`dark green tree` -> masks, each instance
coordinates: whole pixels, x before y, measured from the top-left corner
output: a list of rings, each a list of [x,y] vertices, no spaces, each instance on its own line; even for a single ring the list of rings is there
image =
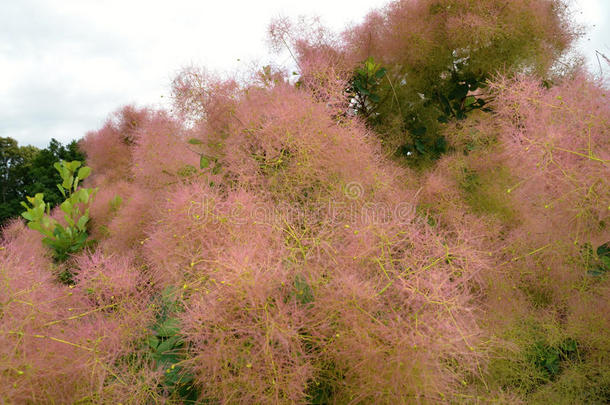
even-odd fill
[[[0,223],[4,223],[6,219],[19,215],[21,209],[20,202],[25,196],[24,190],[30,181],[29,171],[33,160],[39,151],[36,147],[30,146],[20,147],[15,139],[8,137],[0,137]]]

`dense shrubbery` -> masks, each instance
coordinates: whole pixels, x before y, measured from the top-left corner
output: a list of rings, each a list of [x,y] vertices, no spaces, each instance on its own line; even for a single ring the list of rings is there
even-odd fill
[[[89,403],[362,403],[604,403],[610,400],[609,232],[610,210],[610,108],[606,87],[578,69],[555,73],[552,85],[542,83],[572,36],[557,2],[396,1],[346,33],[342,42],[321,29],[283,39],[291,31],[285,22],[274,24],[275,38],[295,48],[301,76],[294,86],[286,76],[268,66],[245,83],[218,79],[198,69],[184,70],[173,83],[176,114],[125,106],[102,129],[88,134],[80,143],[92,172],[85,185],[100,189],[91,203],[88,231],[98,242],[96,246],[74,254],[68,261],[75,285],[59,285],[53,275],[62,269],[42,247],[40,236],[16,220],[5,227],[0,245],[0,397],[7,402]],[[485,85],[485,109],[471,107],[461,74],[481,72],[475,83]],[[422,133],[420,151],[407,120],[418,110],[436,124]],[[456,83],[444,74],[453,64],[451,48],[472,54]],[[387,156],[405,141],[414,144],[412,169]],[[430,156],[426,145],[444,139],[444,152]],[[459,87],[444,113],[440,96]],[[417,106],[412,95],[421,92],[432,104]]]

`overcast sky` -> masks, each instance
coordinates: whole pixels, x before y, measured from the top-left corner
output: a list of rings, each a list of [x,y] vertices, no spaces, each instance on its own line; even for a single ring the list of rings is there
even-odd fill
[[[250,61],[268,62],[270,57],[265,41],[267,25],[272,18],[279,16],[319,15],[325,24],[338,31],[348,24],[359,22],[370,9],[384,5],[387,0],[310,0],[302,2],[288,2],[284,0],[245,1],[225,0],[104,0],[0,0],[0,136],[16,138],[21,145],[30,144],[44,148],[52,137],[64,142],[82,137],[87,131],[99,128],[111,112],[124,104],[157,105],[167,100],[171,79],[181,67],[193,64],[221,72],[247,68]],[[583,13],[578,15],[589,27],[589,33],[580,46],[593,67],[598,70],[594,50],[598,49],[610,57],[610,0],[573,0]]]

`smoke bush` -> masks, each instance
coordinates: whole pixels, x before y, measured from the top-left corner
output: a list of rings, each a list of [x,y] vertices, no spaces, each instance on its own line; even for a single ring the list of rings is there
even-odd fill
[[[577,243],[602,232],[608,222],[610,194],[610,140],[609,136],[610,105],[607,101],[607,90],[593,82],[583,73],[548,90],[542,87],[533,78],[521,77],[514,80],[501,79],[491,86],[499,92],[496,102],[497,113],[503,125],[502,142],[511,158],[507,161],[518,180],[509,191],[528,204],[528,217],[532,231],[538,225],[538,233],[551,234],[555,237],[562,235]],[[603,244],[602,238],[594,241]]]
[[[174,112],[124,107],[80,143],[94,172],[85,185],[100,188],[91,206],[90,232],[100,244],[74,256],[68,264],[75,274],[75,286],[60,286],[52,277],[59,270],[42,249],[40,237],[17,221],[4,228],[0,246],[0,397],[4,402],[179,403],[363,403],[500,403],[553,402],[564,397],[575,403],[607,401],[609,351],[607,311],[600,311],[608,297],[607,233],[610,192],[607,88],[578,72],[542,82],[575,35],[561,1],[395,1],[338,37],[316,24],[307,29],[279,19],[270,28],[275,45],[290,47],[300,70],[296,84],[279,68],[267,66],[247,81],[224,79],[192,66],[179,73],[172,85]],[[437,161],[409,169],[393,158],[420,123],[447,141]],[[379,101],[366,118],[356,113],[350,93],[355,70],[365,59],[376,76]],[[439,100],[454,86],[460,92],[450,101],[464,104],[467,97],[484,97],[485,107],[439,120]]]
[[[137,110],[133,107],[127,106],[113,114],[100,130],[88,133],[80,142],[80,147],[85,153],[87,157],[87,163],[92,169],[94,179],[108,177],[108,182],[130,178],[131,146],[134,141],[133,134],[150,113],[146,110]]]
[[[32,231],[27,230],[19,223],[15,223],[5,230],[1,243],[0,260],[2,283],[0,294],[2,322],[0,326],[0,339],[2,343],[0,362],[3,372],[0,378],[0,398],[10,403],[55,401],[69,403],[79,400],[100,388],[106,375],[108,366],[121,346],[118,336],[119,326],[113,319],[105,317],[98,308],[89,305],[85,297],[73,289],[56,284],[49,269],[51,261],[43,255],[42,246]]]

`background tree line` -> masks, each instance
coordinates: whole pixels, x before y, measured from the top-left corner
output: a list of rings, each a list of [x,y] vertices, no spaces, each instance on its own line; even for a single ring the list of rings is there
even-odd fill
[[[53,206],[64,200],[56,186],[62,181],[58,172],[53,169],[53,164],[60,160],[72,161],[77,160],[84,161],[84,155],[79,150],[75,140],[66,145],[62,145],[59,141],[52,139],[47,147],[42,149],[29,145],[20,147],[15,139],[8,137],[0,137],[0,225],[6,223],[8,219],[18,216],[24,210],[20,203],[25,200],[27,195],[32,196],[38,193],[44,193],[45,200]]]

